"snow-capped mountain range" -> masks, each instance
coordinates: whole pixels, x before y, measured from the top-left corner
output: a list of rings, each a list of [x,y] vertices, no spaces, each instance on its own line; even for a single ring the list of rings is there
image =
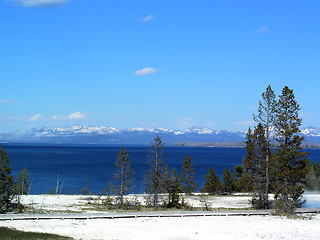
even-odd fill
[[[241,142],[245,141],[246,132],[242,131],[220,130],[213,130],[202,127],[193,127],[183,131],[181,130],[174,130],[163,128],[151,129],[153,128],[133,128],[122,130],[111,127],[103,127],[81,126],[75,125],[77,126],[65,127],[55,127],[51,128],[47,127],[43,127],[19,131],[14,131],[0,134],[0,142],[19,143],[45,143],[92,144],[150,144],[156,135],[159,135],[166,144],[171,145],[180,142]],[[314,128],[310,127],[302,129],[301,134],[305,135],[307,142],[320,142],[320,128]]]

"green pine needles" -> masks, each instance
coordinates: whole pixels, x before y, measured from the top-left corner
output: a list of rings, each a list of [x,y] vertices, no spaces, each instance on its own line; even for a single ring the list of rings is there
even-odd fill
[[[233,175],[229,168],[226,168],[223,173],[223,191],[228,194],[232,194],[235,190],[235,180]]]
[[[308,153],[302,150],[301,144],[305,137],[298,135],[302,120],[299,116],[300,105],[296,101],[292,90],[285,86],[283,89],[276,107],[275,132],[275,138],[278,144],[277,150],[274,156],[274,177],[277,184],[275,184],[275,204],[276,210],[280,213],[288,213],[290,214],[294,212],[294,208],[301,206],[303,202],[302,198],[303,190],[302,182],[308,172],[308,168],[307,168],[309,161],[307,158]]]
[[[22,168],[24,169],[19,173],[16,185],[16,191],[18,195],[27,195],[29,194],[30,182],[28,174],[28,170],[26,168]]]
[[[7,155],[4,147],[0,145],[0,213],[4,213],[9,211],[12,210],[13,205],[12,202],[14,195],[14,181],[12,176],[11,175],[11,169],[8,156]]]
[[[294,209],[302,205],[303,184],[306,180],[306,176],[310,168],[310,161],[305,157],[309,154],[302,149],[303,136],[299,136],[302,120],[299,116],[300,106],[296,100],[292,90],[285,86],[277,102],[274,93],[269,85],[266,90],[262,95],[262,101],[259,100],[258,115],[253,118],[258,123],[253,131],[249,128],[247,135],[246,146],[247,153],[243,162],[245,171],[248,177],[248,184],[250,184],[253,192],[253,196],[251,202],[254,208],[270,208],[269,193],[275,193],[275,208],[278,213],[290,214],[294,213]],[[272,143],[276,147],[276,151],[271,151]]]
[[[110,183],[112,192],[118,196],[119,200],[119,204],[120,208],[122,208],[124,203],[124,196],[130,192],[134,187],[134,176],[133,178],[134,173],[130,159],[130,157],[124,147],[122,147],[122,148],[117,156],[115,164],[114,180],[111,184]]]
[[[204,177],[205,181],[204,187],[202,188],[201,192],[210,194],[211,195],[217,194],[221,192],[222,184],[219,178],[216,174],[214,170],[211,166],[209,170],[209,173]]]
[[[182,186],[184,193],[189,194],[190,194],[193,192],[197,191],[198,187],[198,185],[195,180],[195,174],[194,167],[191,161],[191,159],[189,155],[186,155],[182,166],[181,179],[182,177]]]
[[[163,155],[164,148],[164,144],[159,136],[156,136],[151,144],[152,147],[150,151],[149,158],[150,168],[145,180],[147,187],[147,192],[151,194],[151,205],[157,210],[160,203],[159,194],[166,192],[169,189],[166,183],[170,182],[168,178],[170,176],[166,162]]]

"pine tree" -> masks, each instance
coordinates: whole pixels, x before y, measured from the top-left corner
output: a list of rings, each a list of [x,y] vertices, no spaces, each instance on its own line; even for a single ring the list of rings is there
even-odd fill
[[[168,202],[167,200],[168,206],[169,206],[172,200],[172,194],[174,193],[175,185],[175,180],[173,174],[173,173],[170,169],[168,165],[165,165],[163,168],[161,179],[162,181],[162,192],[164,193],[168,193]]]
[[[313,171],[315,176],[316,181],[316,185],[315,183],[316,186],[315,189],[320,190],[320,166],[317,160],[312,166]]]
[[[182,167],[182,171],[181,175],[182,181],[183,190],[186,194],[190,194],[193,192],[197,191],[198,185],[195,180],[195,173],[193,164],[192,164],[190,156],[187,154],[185,157]]]
[[[179,207],[180,195],[183,192],[181,182],[181,176],[179,176],[175,168],[174,167],[172,174],[172,186],[169,191],[169,202],[168,206],[171,207]]]
[[[173,177],[175,185],[176,192],[181,193],[183,192],[182,185],[181,181],[182,182],[181,176],[178,173],[174,167],[173,172]]]
[[[252,186],[250,184],[250,180],[249,175],[247,171],[245,171],[243,166],[238,165],[234,167],[235,177],[235,190],[238,192],[249,192],[252,188]]]
[[[271,131],[274,126],[275,117],[276,103],[276,98],[274,92],[271,87],[270,85],[269,85],[264,93],[262,93],[262,101],[259,101],[259,105],[258,110],[259,114],[257,116],[253,115],[254,121],[258,122],[262,127],[264,131],[266,141],[266,145],[265,164],[264,163],[265,170],[264,172],[266,176],[265,177],[265,184],[264,184],[266,201],[268,202],[269,184],[270,186],[269,167],[270,163],[269,163],[272,155],[271,148],[271,142],[270,135]]]
[[[122,147],[122,148],[117,156],[116,162],[115,165],[114,182],[115,183],[111,184],[111,188],[112,192],[113,192],[119,196],[119,203],[121,209],[123,207],[124,199],[124,195],[128,194],[130,190],[132,190],[134,186],[134,179],[133,175],[134,173],[130,159],[130,157],[124,147]]]
[[[308,174],[306,175],[305,188],[312,191],[317,191],[318,189],[318,181],[313,165],[312,166],[311,161],[309,161],[308,166]]]
[[[318,161],[317,161],[315,162],[314,162],[313,166],[312,166],[314,171],[317,178],[320,179],[320,166]]]
[[[204,176],[205,182],[204,186],[202,190],[203,193],[207,193],[212,195],[217,194],[221,191],[221,182],[219,178],[216,174],[214,170],[211,165],[209,172],[205,177]]]
[[[226,168],[223,173],[223,188],[224,192],[229,193],[227,194],[232,194],[234,192],[235,188],[234,181],[234,177],[230,170],[228,169],[230,168]]]
[[[303,186],[300,184],[307,174],[308,168],[307,152],[303,151],[301,145],[304,137],[298,135],[302,120],[299,116],[300,105],[296,101],[292,90],[287,87],[284,87],[277,103],[276,110],[275,128],[276,132],[275,135],[278,145],[274,161],[274,172],[277,183],[275,187],[275,205],[277,212],[290,214],[294,213],[294,209],[302,204]]]
[[[265,172],[269,170],[267,166],[268,164],[267,160],[268,149],[268,145],[267,140],[265,135],[265,131],[261,123],[259,123],[254,132],[254,138],[253,138],[255,145],[255,158],[252,165],[252,176],[253,196],[251,202],[254,208],[261,209],[265,209],[269,208],[268,193],[266,185],[270,184],[269,183],[269,175]]]
[[[22,168],[24,169],[19,173],[17,181],[17,193],[20,195],[28,195],[29,193],[29,187],[30,183],[28,174],[28,170],[26,168]]]
[[[253,171],[254,171],[253,167],[255,160],[255,156],[256,148],[254,140],[254,137],[251,128],[249,127],[248,131],[247,131],[245,144],[247,145],[245,147],[246,151],[246,155],[243,161],[244,170],[244,174],[246,177],[246,183],[244,189],[248,190],[246,191],[251,191],[253,187]]]
[[[166,169],[168,169],[165,160],[163,156],[164,146],[164,144],[159,136],[155,136],[157,137],[151,143],[152,148],[149,157],[148,155],[151,167],[146,177],[147,191],[149,193],[153,195],[152,198],[152,203],[153,207],[157,210],[159,206],[159,194],[167,191],[167,186],[164,185],[165,179],[164,174]]]
[[[14,195],[14,187],[13,178],[11,175],[11,169],[9,161],[9,159],[6,153],[5,148],[0,145],[0,213],[4,213],[12,209],[12,202]]]

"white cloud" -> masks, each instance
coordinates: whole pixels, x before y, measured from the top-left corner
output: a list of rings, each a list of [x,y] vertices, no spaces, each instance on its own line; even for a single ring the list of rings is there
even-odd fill
[[[235,125],[242,126],[249,126],[254,125],[255,122],[253,121],[239,121],[235,123]]]
[[[70,114],[67,118],[71,120],[82,119],[86,119],[86,115],[80,112],[77,112]]]
[[[1,101],[0,99],[0,103],[9,103],[13,101],[6,99],[2,99]]]
[[[69,116],[61,115],[54,115],[49,118],[51,120],[59,121],[68,120],[87,119],[87,115],[80,112],[75,112],[68,115]]]
[[[259,29],[254,31],[254,33],[259,35],[263,35],[267,33],[269,29],[268,28],[265,24],[264,26]]]
[[[4,115],[0,115],[0,120],[3,121],[24,121],[25,119],[25,117],[24,116],[20,116]]]
[[[137,70],[134,74],[139,76],[144,75],[149,75],[154,74],[160,70],[157,70],[153,68],[147,67],[148,68],[144,68],[140,70]]]
[[[41,114],[37,114],[33,116],[28,119],[28,121],[33,121],[31,122],[39,121],[43,119]]]
[[[48,121],[64,121],[69,120],[74,121],[72,120],[86,119],[87,117],[87,115],[83,113],[79,112],[74,112],[67,116],[65,115],[61,115],[43,116],[43,115],[39,113],[35,115],[30,117],[22,116],[2,115],[0,115],[0,121],[18,121],[29,122]]]
[[[6,99],[0,99],[0,103],[21,103],[21,101],[17,101]]]
[[[149,22],[154,20],[154,18],[153,14],[151,14],[149,15],[139,21],[145,22]]]
[[[184,121],[192,121],[192,119],[193,118],[185,117],[180,120]]]
[[[7,0],[10,1],[18,2],[19,4],[20,5],[24,7],[55,7],[64,5],[70,1],[68,0]]]

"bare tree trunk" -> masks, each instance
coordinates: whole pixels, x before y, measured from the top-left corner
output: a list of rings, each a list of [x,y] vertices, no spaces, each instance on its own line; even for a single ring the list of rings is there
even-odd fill
[[[59,174],[57,178],[56,190],[56,194],[58,194],[59,190]]]

